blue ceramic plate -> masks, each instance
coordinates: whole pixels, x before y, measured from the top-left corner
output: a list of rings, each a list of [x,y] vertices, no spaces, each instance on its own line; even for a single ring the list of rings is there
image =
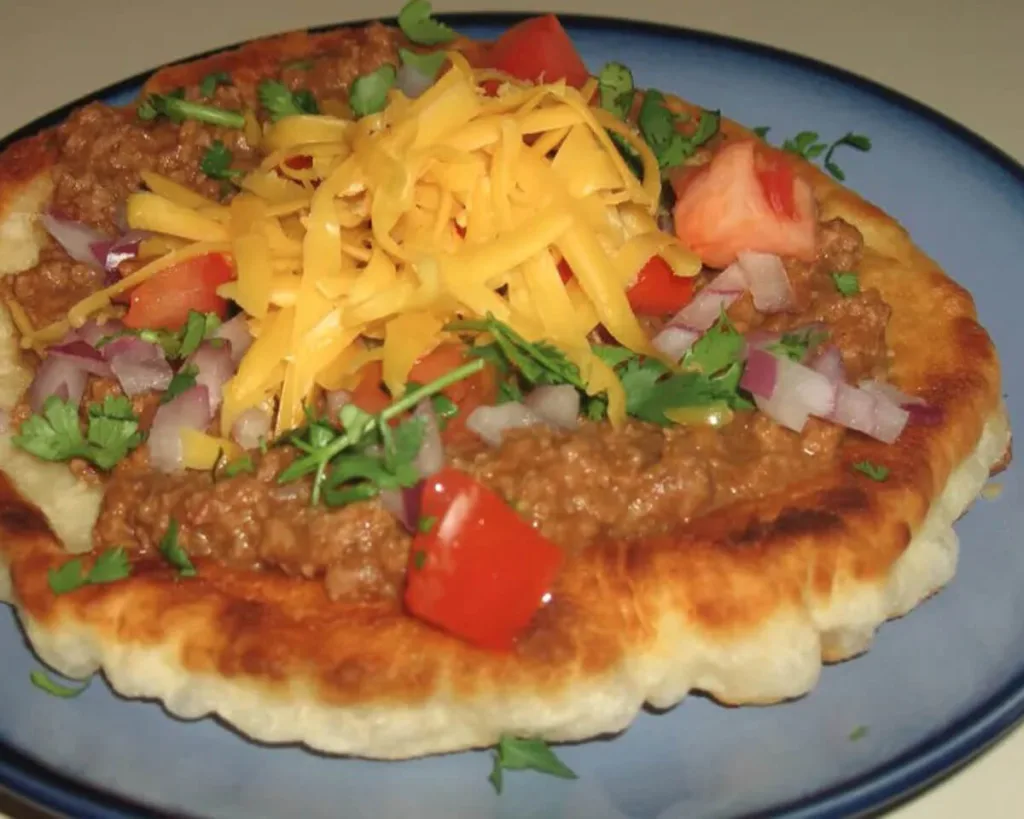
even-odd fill
[[[798,702],[770,708],[726,709],[695,697],[665,715],[644,714],[620,737],[560,749],[561,756],[580,776],[573,783],[533,774],[510,774],[501,798],[488,785],[489,754],[478,752],[399,763],[327,759],[296,748],[270,749],[251,744],[210,720],[189,724],[172,719],[156,704],[121,700],[100,682],[75,701],[54,700],[29,685],[29,672],[37,667],[10,612],[0,614],[0,782],[39,803],[81,817],[123,817],[150,809],[178,816],[217,817],[553,817],[603,819],[623,817],[848,816],[877,809],[920,789],[969,759],[1024,715],[1024,597],[1019,588],[1024,566],[1017,535],[1024,527],[1017,468],[999,477],[1005,491],[996,501],[982,501],[957,527],[962,543],[961,565],[952,586],[908,616],[883,628],[869,655],[826,670],[816,691]],[[667,89],[750,125],[770,125],[778,138],[811,128],[829,141],[851,130],[871,135],[871,153],[841,156],[849,185],[902,220],[922,247],[975,295],[981,316],[1003,354],[1024,348],[1024,326],[1018,314],[1024,291],[1020,268],[1024,253],[1024,170],[970,132],[897,94],[826,66],[754,45],[688,31],[572,17],[566,24],[592,69],[613,58],[632,67],[639,85]],[[475,36],[493,35],[508,18],[455,17],[457,28]],[[1014,426],[1024,429],[1024,411],[1015,403],[1024,370],[1010,366],[1005,374]],[[139,84],[134,79],[97,95],[123,97]]]

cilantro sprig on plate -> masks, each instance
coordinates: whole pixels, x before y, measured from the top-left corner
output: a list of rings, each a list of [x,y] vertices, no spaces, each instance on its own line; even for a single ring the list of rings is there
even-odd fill
[[[488,778],[497,793],[502,793],[505,770],[531,770],[565,779],[576,779],[578,775],[562,762],[542,739],[522,739],[503,734],[495,748],[492,772]]]
[[[836,151],[844,146],[862,152],[868,152],[873,147],[870,138],[865,135],[852,132],[848,132],[831,143],[822,141],[818,132],[812,131],[801,131],[794,136],[783,141],[782,150],[812,161],[824,154],[823,166],[836,180],[845,181],[846,174],[833,158]],[[751,130],[759,137],[766,140],[770,127],[760,126]]]

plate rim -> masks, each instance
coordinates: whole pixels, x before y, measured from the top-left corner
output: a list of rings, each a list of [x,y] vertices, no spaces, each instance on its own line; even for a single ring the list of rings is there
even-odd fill
[[[810,819],[814,817],[875,815],[910,800],[966,766],[1008,734],[1024,717],[1024,665],[998,690],[955,721],[939,728],[893,759],[847,781],[787,802],[775,803],[736,819]],[[922,119],[997,166],[1024,188],[1024,165],[980,134],[927,104],[871,78],[812,57],[750,39],[684,26],[622,17],[581,14],[557,14],[568,29],[605,31],[616,30],[644,36],[664,36],[764,58],[838,81],[899,108]],[[41,764],[0,738],[0,788],[33,807],[91,819],[127,819],[138,816],[164,817],[172,814],[94,786]],[[195,60],[238,47],[253,40],[276,36],[281,30],[192,54],[139,72],[71,100],[0,137],[0,150],[63,121],[74,108],[135,89],[161,68]],[[511,25],[540,12],[477,11],[442,14],[437,16],[454,27]],[[310,27],[304,30],[317,33],[379,21],[393,25],[397,21],[392,17],[347,20]],[[175,811],[173,815],[185,819],[193,815]],[[22,628],[13,607],[10,614]]]

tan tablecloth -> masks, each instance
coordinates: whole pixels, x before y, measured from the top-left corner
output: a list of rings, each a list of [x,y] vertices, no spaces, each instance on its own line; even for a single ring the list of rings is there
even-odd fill
[[[699,2],[672,0],[556,0],[549,4],[526,0],[434,0],[441,10],[538,9],[606,15],[622,15],[710,30],[762,42],[824,60],[889,85],[940,110],[980,133],[1020,161],[1024,161],[1024,1],[1016,0],[868,0],[772,0],[718,0]],[[0,77],[5,78],[0,117],[0,135],[73,98],[158,64],[239,40],[284,30],[370,16],[374,8],[393,14],[402,3],[380,6],[345,0],[182,0],[126,3],[121,0],[0,0]],[[1024,730],[1019,730],[984,757],[942,785],[893,813],[895,819],[960,819],[967,816],[1001,819],[1024,817]],[[19,819],[37,817],[0,793],[0,809]]]

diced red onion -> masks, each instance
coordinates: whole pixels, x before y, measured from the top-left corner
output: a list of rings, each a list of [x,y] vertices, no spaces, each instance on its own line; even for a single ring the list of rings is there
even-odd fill
[[[216,332],[216,337],[227,340],[230,346],[231,357],[236,366],[242,359],[253,341],[244,313],[240,313],[220,326]]]
[[[781,258],[774,254],[755,252],[740,252],[738,256],[738,263],[747,272],[747,282],[752,294],[754,306],[758,311],[771,313],[784,310],[792,305],[794,296],[788,276]]]
[[[862,380],[858,385],[861,389],[874,395],[879,395],[896,404],[905,407],[908,405],[926,405],[927,401],[917,396],[912,396],[885,382],[871,379],[872,380]]]
[[[76,362],[64,357],[51,355],[46,357],[37,370],[28,391],[29,403],[34,412],[40,412],[47,398],[55,395],[64,400],[76,405],[80,403],[86,386],[87,374]]]
[[[421,509],[421,502],[423,482],[421,481],[414,486],[403,488],[399,490],[386,490],[380,493],[379,497],[383,507],[398,520],[408,532],[413,533],[417,532]]]
[[[173,371],[164,356],[161,346],[130,336],[125,336],[112,341],[101,348],[102,355],[109,361],[111,369],[125,393],[130,397],[149,391],[161,391],[167,388],[173,376]]]
[[[413,413],[414,417],[423,420],[423,436],[420,449],[415,459],[414,464],[422,477],[429,477],[442,469],[445,463],[445,453],[440,433],[439,425],[431,401],[428,399],[420,402]]]
[[[534,389],[524,398],[524,404],[545,422],[553,426],[568,430],[575,429],[579,424],[580,396],[576,388],[570,385],[558,385],[556,386],[541,386]]]
[[[216,346],[204,342],[189,359],[185,362],[184,366],[193,365],[197,368],[196,383],[207,388],[210,404],[210,412],[215,414],[221,403],[224,384],[234,375],[235,369],[229,347],[225,345]]]
[[[85,372],[102,377],[107,377],[111,375],[110,365],[105,361],[99,351],[83,340],[73,340],[48,348],[48,355],[64,358],[72,362]]]
[[[434,84],[434,77],[417,70],[410,65],[403,63],[397,73],[395,83],[397,89],[412,100],[421,95]]]
[[[749,350],[745,367],[738,386],[756,396],[767,399],[773,395],[775,389],[778,373],[778,358],[762,349],[754,347]]]
[[[887,398],[847,384],[841,384],[838,389],[835,407],[829,418],[837,423],[860,432],[887,443],[892,443],[898,438],[909,419],[909,413]]]
[[[543,423],[538,415],[521,403],[515,402],[509,402],[495,406],[481,406],[474,409],[466,419],[466,427],[492,446],[500,445],[504,432],[510,429],[523,428]]]
[[[50,236],[61,245],[71,258],[78,262],[102,269],[104,260],[96,256],[91,247],[97,243],[108,241],[108,237],[88,225],[61,217],[51,213],[44,213],[40,215],[40,220]]]
[[[270,432],[272,420],[269,413],[259,407],[251,407],[240,414],[232,425],[231,438],[244,449],[249,450],[257,448],[261,439],[265,439]]]
[[[151,232],[139,230],[130,230],[114,240],[107,239],[93,244],[90,248],[97,260],[102,260],[103,265],[108,272],[115,272],[120,264],[137,257],[141,241],[150,236]]]
[[[837,387],[825,376],[803,365],[784,357],[776,357],[777,367],[775,388],[769,398],[755,396],[755,402],[759,408],[781,425],[798,432],[802,431],[809,415],[825,417],[831,414],[836,405]]]
[[[342,408],[351,402],[352,398],[351,393],[345,390],[334,390],[326,393],[326,402],[329,418],[337,423],[339,417],[339,413]]]
[[[845,369],[839,348],[834,345],[828,345],[818,352],[810,363],[811,368],[825,376],[834,384],[845,382]]]
[[[700,336],[702,332],[689,327],[666,325],[662,330],[658,332],[652,340],[652,345],[659,351],[674,361],[679,361]]]
[[[909,420],[917,424],[925,426],[932,426],[940,424],[944,417],[943,407],[930,404],[906,404],[902,406],[909,414]]]
[[[101,339],[113,336],[124,329],[123,323],[115,319],[110,319],[101,324],[93,318],[86,321],[83,325],[67,334],[64,341],[80,340],[84,341],[93,347],[99,349],[98,345]]]
[[[212,418],[207,390],[204,386],[194,386],[157,408],[147,441],[150,465],[164,472],[180,471],[183,467],[183,449],[181,434],[184,429],[205,430]]]

